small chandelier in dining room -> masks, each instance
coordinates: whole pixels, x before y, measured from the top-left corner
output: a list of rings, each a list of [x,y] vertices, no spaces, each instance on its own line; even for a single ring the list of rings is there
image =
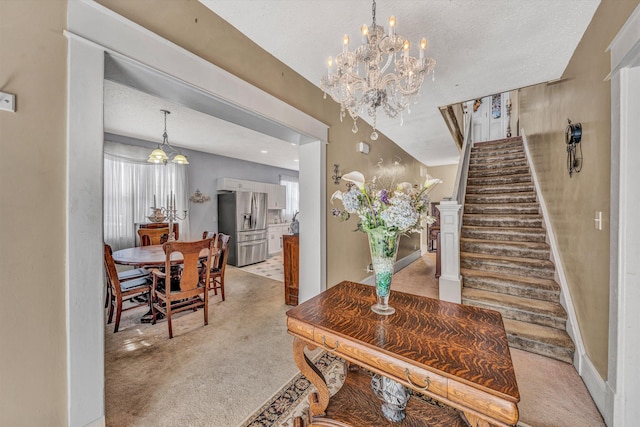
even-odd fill
[[[170,159],[169,155],[174,157],[170,160],[174,163],[179,164],[189,164],[187,157],[183,155],[180,151],[174,148],[169,142],[166,127],[166,119],[168,114],[171,114],[170,111],[162,109],[161,111],[164,115],[164,127],[163,140],[162,144],[158,144],[157,148],[152,151],[147,160],[150,163],[160,164],[161,163],[166,164]]]
[[[390,16],[388,33],[383,27],[376,24],[376,2],[373,0],[372,9],[373,20],[371,27],[361,26],[362,42],[354,51],[349,51],[349,38],[346,34],[343,39],[343,51],[335,56],[335,61],[329,56],[327,73],[321,78],[321,86],[326,100],[327,92],[341,107],[340,116],[341,122],[348,112],[354,122],[353,133],[358,132],[357,119],[366,107],[369,116],[373,118],[373,130],[370,138],[375,141],[378,137],[376,130],[377,111],[380,106],[389,118],[394,118],[400,113],[402,122],[402,112],[406,109],[410,114],[410,103],[415,95],[419,92],[426,75],[433,72],[436,60],[424,56],[427,45],[426,39],[421,39],[418,59],[410,55],[410,42],[396,33],[396,21],[394,16]],[[387,73],[392,63],[395,68]]]

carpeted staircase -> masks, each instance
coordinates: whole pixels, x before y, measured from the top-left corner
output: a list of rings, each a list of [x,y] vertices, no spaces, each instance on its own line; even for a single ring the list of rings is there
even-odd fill
[[[550,251],[534,187],[521,138],[517,137],[473,145],[471,154],[462,224],[461,247],[461,273],[463,280],[462,303],[496,310],[502,313],[510,345],[516,348],[561,360],[569,363],[573,362],[574,345],[566,330],[567,315],[560,303],[560,286],[554,281],[555,267],[550,260]]]

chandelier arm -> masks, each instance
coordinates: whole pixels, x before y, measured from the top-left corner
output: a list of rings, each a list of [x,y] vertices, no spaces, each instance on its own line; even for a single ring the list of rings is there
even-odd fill
[[[385,64],[381,70],[380,69],[380,74],[384,74],[393,61],[393,54],[391,53],[387,55],[387,60]]]

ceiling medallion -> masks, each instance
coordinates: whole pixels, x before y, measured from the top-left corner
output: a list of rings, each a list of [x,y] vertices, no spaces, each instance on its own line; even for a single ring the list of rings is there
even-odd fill
[[[388,117],[394,118],[400,113],[402,126],[402,112],[406,109],[410,113],[409,105],[414,95],[418,94],[426,75],[433,72],[436,60],[424,56],[427,45],[426,39],[421,39],[418,59],[410,55],[410,42],[395,32],[396,20],[392,15],[389,20],[389,29],[386,33],[384,28],[376,24],[376,4],[374,0],[372,6],[373,21],[371,27],[361,26],[362,42],[354,51],[349,51],[349,36],[345,35],[343,41],[343,51],[335,56],[335,61],[329,56],[327,74],[322,77],[321,84],[326,99],[327,92],[341,107],[340,116],[341,122],[348,112],[354,122],[353,133],[358,132],[357,119],[366,107],[369,116],[373,118],[373,130],[370,138],[375,141],[378,137],[376,130],[377,111],[380,106]],[[392,63],[395,68],[387,72]]]

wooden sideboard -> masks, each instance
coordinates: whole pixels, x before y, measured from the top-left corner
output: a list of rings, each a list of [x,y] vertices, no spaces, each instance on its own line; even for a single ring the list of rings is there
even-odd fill
[[[299,274],[299,235],[283,235],[283,252],[284,274],[284,280],[285,302],[288,305],[298,305]]]
[[[314,385],[318,391],[309,396],[310,409],[306,417],[296,420],[295,426],[376,426],[391,425],[382,414],[380,403],[369,387],[370,377],[361,370],[349,370],[345,383],[332,398],[324,377],[303,351],[319,347],[371,372],[377,373],[444,404],[450,408],[431,405],[412,395],[402,426],[444,425],[449,426],[464,426],[466,422],[473,427],[510,426],[517,424],[519,393],[502,319],[500,312],[392,291],[389,303],[396,309],[396,314],[381,317],[369,309],[376,302],[375,287],[345,281],[288,311],[288,332],[294,336],[294,358],[301,371]]]

